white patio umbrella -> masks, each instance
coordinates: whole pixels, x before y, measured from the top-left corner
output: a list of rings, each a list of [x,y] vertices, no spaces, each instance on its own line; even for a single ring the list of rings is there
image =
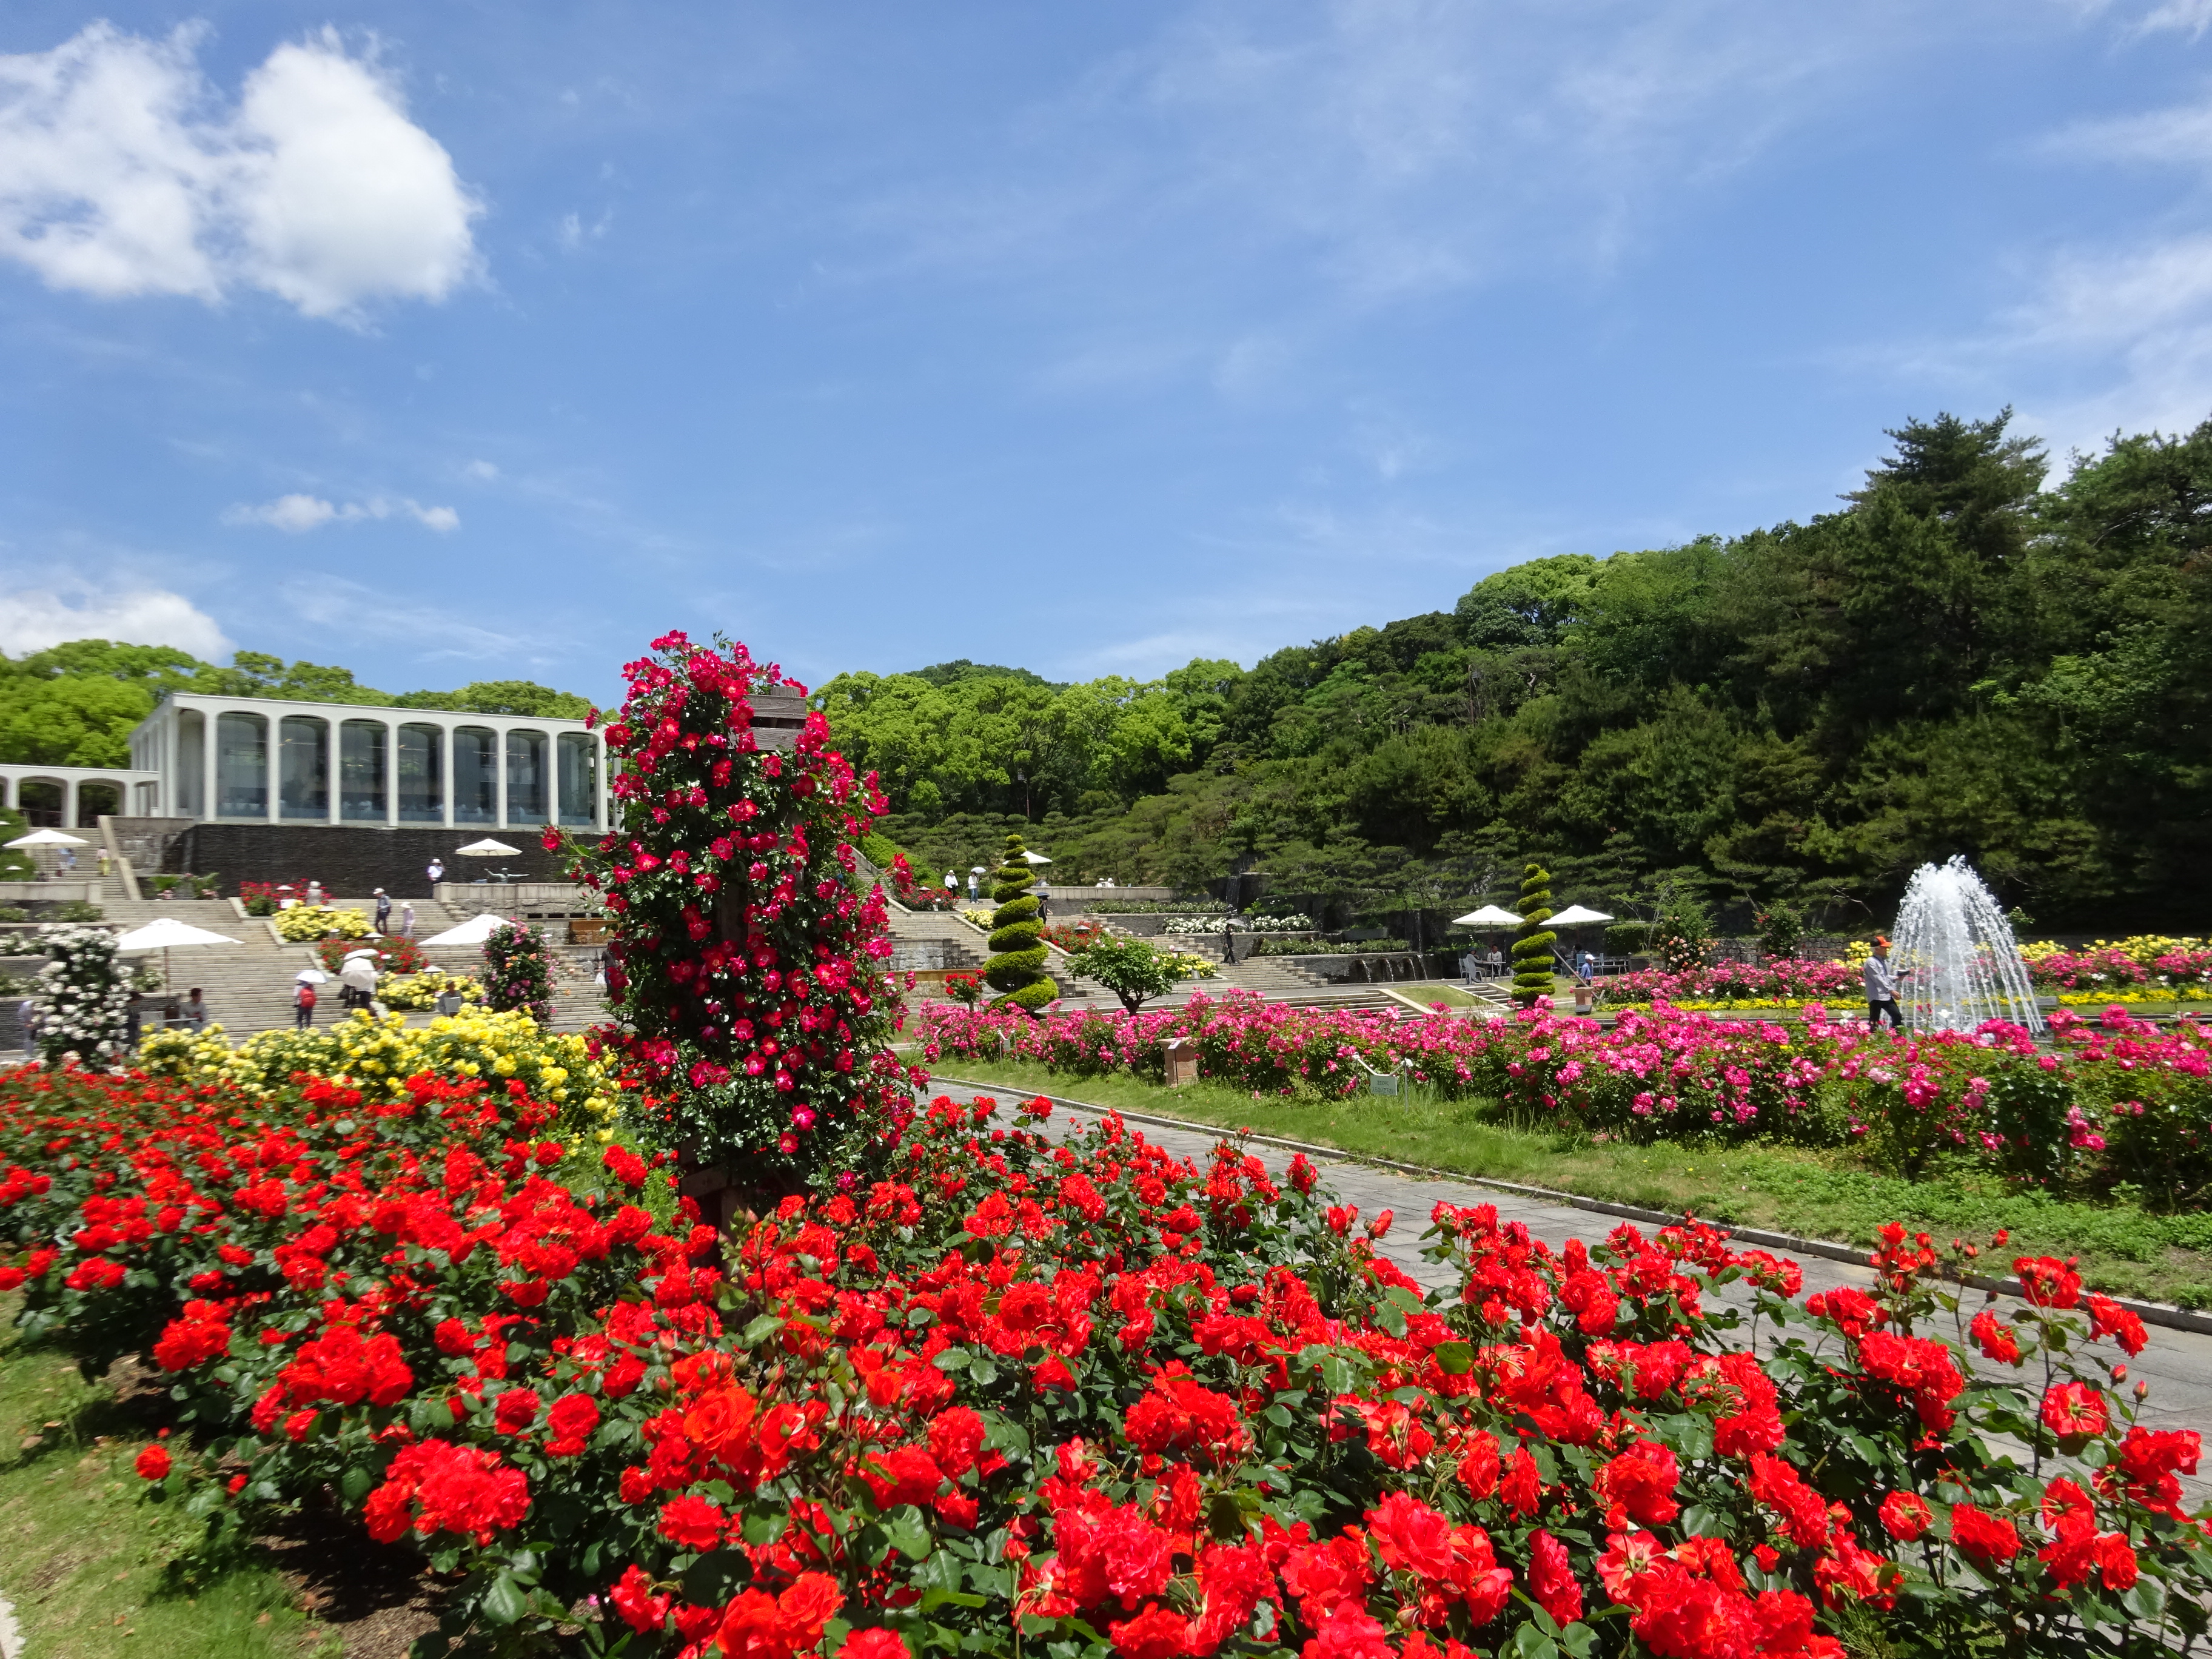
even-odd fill
[[[1577,904],[1554,914],[1546,925],[1552,927],[1575,927],[1613,921],[1611,915]]]
[[[453,945],[481,945],[500,929],[510,924],[507,919],[494,913],[487,912],[421,942],[424,946]]]
[[[490,838],[485,838],[462,847],[457,849],[457,855],[478,858],[491,857],[520,856],[520,849]]]
[[[52,829],[40,829],[7,842],[6,847],[10,849],[40,847],[87,846],[90,844],[87,840]]]
[[[149,951],[159,948],[163,953],[163,984],[170,983],[168,951],[173,948],[237,945],[239,940],[165,916],[118,938],[118,950],[126,952]]]
[[[1032,850],[1025,850],[1022,855],[1024,861],[1033,866],[1048,865],[1054,861]]]
[[[1494,904],[1487,904],[1479,909],[1454,919],[1452,926],[1492,927],[1520,925],[1522,918]]]

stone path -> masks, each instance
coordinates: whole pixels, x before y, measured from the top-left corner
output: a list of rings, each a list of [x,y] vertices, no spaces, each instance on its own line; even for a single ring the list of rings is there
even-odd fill
[[[1523,1223],[1532,1235],[1557,1249],[1571,1237],[1595,1243],[1618,1224],[1620,1218],[1463,1180],[1423,1177],[1367,1164],[1349,1157],[1312,1154],[1324,1182],[1343,1201],[1358,1206],[1364,1218],[1392,1209],[1395,1222],[1381,1246],[1382,1252],[1426,1288],[1456,1288],[1450,1273],[1420,1257],[1421,1237],[1434,1205],[1442,1200],[1457,1206],[1494,1205],[1502,1221]],[[2138,1419],[2146,1427],[2196,1429],[2212,1447],[2212,1335],[2152,1327],[2148,1347],[2130,1365],[2130,1380],[2147,1379],[2151,1388]],[[1800,1264],[1807,1294],[1845,1285],[1870,1289],[1875,1275],[1867,1267],[1778,1249]],[[1133,1124],[1147,1139],[1177,1156],[1204,1162],[1223,1133],[1208,1127],[1170,1127],[1148,1121]],[[937,1079],[929,1090],[963,1101],[988,1094],[1002,1101],[1001,1115],[1009,1121],[1018,1091]],[[2183,1480],[2191,1506],[2212,1502],[2212,1459],[2197,1478]],[[1249,1149],[1279,1176],[1294,1153],[1256,1142]],[[1095,1119],[1101,1111],[1054,1097],[1060,1104],[1052,1122]],[[2118,1356],[2106,1343],[2097,1352]],[[2010,1320],[2017,1307],[2000,1312]]]

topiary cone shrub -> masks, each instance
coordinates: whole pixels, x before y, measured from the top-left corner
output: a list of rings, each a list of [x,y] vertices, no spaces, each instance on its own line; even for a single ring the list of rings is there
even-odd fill
[[[985,979],[1001,994],[994,1006],[1018,1007],[1032,1012],[1058,998],[1058,988],[1043,969],[1048,953],[1043,940],[1038,902],[1031,892],[1035,872],[1024,856],[1026,849],[1021,836],[1011,834],[1006,836],[1005,860],[996,875],[992,896],[996,904],[989,941],[994,954],[985,969]]]
[[[830,747],[825,719],[812,712],[796,732],[772,732],[790,752],[761,746],[750,698],[787,682],[773,665],[755,665],[742,644],[711,650],[671,632],[624,670],[629,696],[605,733],[620,769],[611,783],[623,826],[576,861],[576,878],[604,892],[611,937],[606,987],[616,1023],[593,1035],[638,1073],[655,1102],[642,1128],[702,1165],[722,1165],[769,1192],[848,1170],[872,1140],[895,1134],[912,1112],[907,1076],[888,1048],[898,999],[878,964],[890,953],[882,887],[855,891],[853,843],[888,806],[878,789]]]
[[[1523,919],[1511,947],[1514,964],[1513,996],[1523,1006],[1532,1006],[1539,996],[1548,996],[1554,988],[1553,948],[1557,934],[1544,927],[1553,915],[1549,873],[1535,862],[1526,865],[1518,907]]]

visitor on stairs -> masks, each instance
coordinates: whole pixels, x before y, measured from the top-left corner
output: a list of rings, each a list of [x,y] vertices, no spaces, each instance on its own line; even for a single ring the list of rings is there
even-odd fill
[[[303,981],[297,984],[294,1000],[295,1012],[295,1029],[310,1029],[313,1025],[317,998],[313,985]]]
[[[405,901],[401,905],[401,938],[410,939],[414,937],[416,924],[415,910],[411,901]]]
[[[434,857],[427,867],[427,872],[433,891],[431,896],[434,898],[434,888],[442,879],[446,869],[440,860]]]
[[[379,934],[386,934],[392,906],[392,900],[382,887],[374,889],[374,928]]]
[[[208,1023],[208,1014],[201,988],[191,988],[188,998],[181,1011],[181,1019],[196,1034],[203,1031]]]
[[[1236,962],[1234,951],[1233,923],[1224,920],[1223,930],[1223,950],[1224,965],[1234,965]]]
[[[1901,1029],[1903,1021],[1897,1000],[1898,974],[1889,962],[1890,940],[1878,936],[1864,969],[1865,994],[1869,1006],[1868,1024],[1870,1030],[1878,1028],[1886,1014],[1892,1029]]]

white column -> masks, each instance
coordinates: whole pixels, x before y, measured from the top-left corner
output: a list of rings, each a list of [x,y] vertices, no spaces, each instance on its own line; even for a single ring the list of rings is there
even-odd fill
[[[259,715],[263,724],[264,799],[266,821],[274,823],[281,822],[281,770],[282,715],[264,713]]]
[[[507,740],[511,728],[502,726],[492,727],[495,736],[495,823],[501,830],[507,828],[507,781],[508,777]]]
[[[159,763],[161,780],[155,793],[153,815],[169,817],[179,816],[177,803],[181,798],[179,774],[179,713],[173,697],[168,701],[159,732]]]
[[[64,830],[73,832],[78,826],[79,781],[72,776],[63,779],[64,797],[63,817]]]
[[[595,769],[597,827],[602,834],[611,829],[608,816],[609,790],[609,764],[606,746],[597,732],[591,734],[596,748],[596,763]]]
[[[387,745],[385,753],[385,803],[386,823],[388,828],[396,828],[398,823],[398,750],[399,736],[399,722],[388,720],[384,723]]]
[[[213,713],[203,708],[203,777],[202,822],[214,822],[218,818],[217,781],[217,716]]]
[[[337,720],[325,716],[323,722],[325,728],[325,745],[324,752],[326,810],[326,823],[336,826],[341,819],[342,729]]]
[[[443,826],[450,830],[454,824],[453,805],[455,781],[453,762],[453,718],[447,715],[438,720],[442,752],[442,766],[441,787],[442,821]]]

